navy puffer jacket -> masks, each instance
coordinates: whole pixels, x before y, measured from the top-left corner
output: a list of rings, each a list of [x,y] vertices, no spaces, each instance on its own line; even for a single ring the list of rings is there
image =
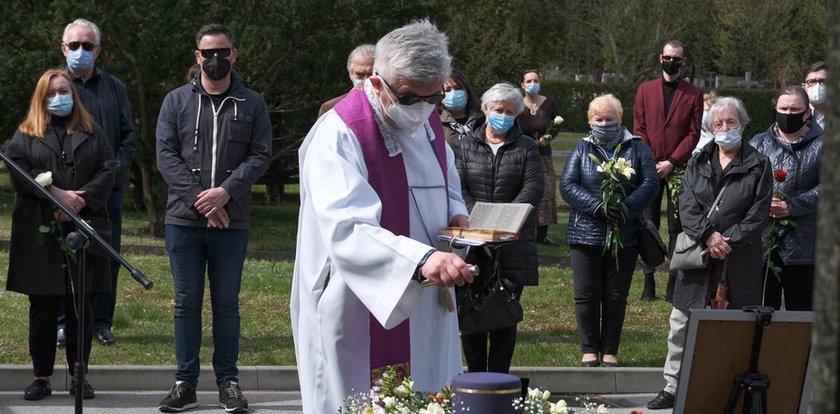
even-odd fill
[[[812,118],[809,122],[809,130],[795,143],[791,144],[776,135],[774,131],[775,123],[765,132],[758,134],[750,141],[750,145],[770,159],[773,170],[783,170],[789,174],[783,183],[773,182],[773,193],[781,193],[787,202],[796,226],[781,230],[778,251],[785,265],[810,265],[814,263],[817,225],[817,207],[822,189],[819,180],[819,162],[823,148],[823,130]]]
[[[534,140],[523,134],[517,122],[509,131],[503,144],[494,156],[491,148],[484,140],[486,123],[458,141],[453,149],[462,186],[462,194],[467,207],[471,211],[476,202],[507,203],[529,203],[536,209],[543,195],[543,172],[537,145]],[[520,230],[520,236],[517,242],[504,245],[500,250],[500,267],[503,276],[519,285],[536,285],[538,281],[538,263],[536,243],[536,211],[533,211]]]
[[[588,155],[595,154],[602,162],[608,158],[607,153],[587,137],[572,150],[567,160],[560,179],[560,188],[561,196],[571,207],[567,232],[567,244],[575,244],[601,246],[605,244],[608,221],[595,217],[595,213],[602,200],[600,187],[604,176],[596,170],[598,165]],[[659,190],[659,181],[650,149],[639,137],[633,136],[624,128],[624,136],[619,152],[615,156],[630,160],[636,173],[628,181],[624,181],[624,186],[627,197],[624,202],[631,216],[627,223],[620,226],[623,246],[634,246],[638,244],[638,234],[641,228],[640,216]]]

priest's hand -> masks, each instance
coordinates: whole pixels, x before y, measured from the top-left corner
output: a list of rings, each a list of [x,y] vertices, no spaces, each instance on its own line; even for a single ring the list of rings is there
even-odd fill
[[[426,262],[420,269],[422,275],[431,282],[436,285],[442,287],[462,286],[466,283],[473,283],[473,277],[470,271],[470,265],[465,262],[458,256],[452,253],[436,251],[430,255]]]
[[[460,214],[453,217],[450,222],[450,226],[455,227],[469,228],[469,220],[467,216],[462,214]]]

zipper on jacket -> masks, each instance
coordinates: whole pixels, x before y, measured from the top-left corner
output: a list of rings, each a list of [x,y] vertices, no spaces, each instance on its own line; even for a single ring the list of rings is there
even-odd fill
[[[211,98],[210,100],[213,116],[212,142],[211,149],[211,177],[210,188],[216,188],[216,168],[218,156],[218,117],[219,113],[223,107],[225,102],[229,100],[233,101],[234,107],[234,121],[238,120],[238,108],[237,101],[241,100],[244,101],[244,99],[240,99],[230,96],[224,98],[217,109]],[[197,149],[197,130],[196,133],[196,144],[195,149]],[[197,115],[197,124],[200,113],[200,112]],[[199,94],[199,103],[201,98],[201,94]]]

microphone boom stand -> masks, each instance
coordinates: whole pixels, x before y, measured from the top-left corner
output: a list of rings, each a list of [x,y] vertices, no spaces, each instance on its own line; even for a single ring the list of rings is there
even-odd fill
[[[91,238],[101,248],[107,252],[111,259],[117,261],[122,266],[128,270],[133,279],[139,283],[147,290],[153,288],[153,283],[139,270],[129,263],[85,221],[80,218],[77,214],[63,205],[51,192],[41,185],[16,163],[7,156],[4,151],[0,151],[0,157],[12,171],[25,180],[29,186],[46,199],[58,210],[65,214],[74,224],[77,229],[66,236],[67,247],[74,252],[80,249],[79,256],[79,268],[77,274],[75,311],[77,318],[77,357],[74,369],[75,413],[81,414],[83,409],[82,401],[86,367],[83,360],[84,350],[84,342],[85,307],[84,303],[85,289],[85,264],[86,258],[85,249],[89,246]]]

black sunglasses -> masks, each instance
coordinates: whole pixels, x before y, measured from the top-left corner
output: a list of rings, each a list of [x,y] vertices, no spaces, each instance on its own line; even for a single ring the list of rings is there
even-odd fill
[[[661,58],[665,61],[672,61],[676,63],[681,63],[683,60],[683,58],[674,56],[661,55]]]
[[[65,43],[69,49],[73,51],[77,50],[80,46],[86,51],[91,51],[97,46],[90,42],[84,42],[72,41],[74,42]]]
[[[232,48],[217,48],[215,49],[201,49],[199,50],[203,58],[207,59],[211,58],[215,55],[222,57],[228,57],[231,53]]]
[[[383,82],[396,96],[398,104],[409,106],[420,102],[424,102],[429,103],[435,105],[441,102],[445,96],[442,92],[435,94],[426,96],[406,95],[402,95],[396,92],[396,90],[382,77],[377,74]]]

